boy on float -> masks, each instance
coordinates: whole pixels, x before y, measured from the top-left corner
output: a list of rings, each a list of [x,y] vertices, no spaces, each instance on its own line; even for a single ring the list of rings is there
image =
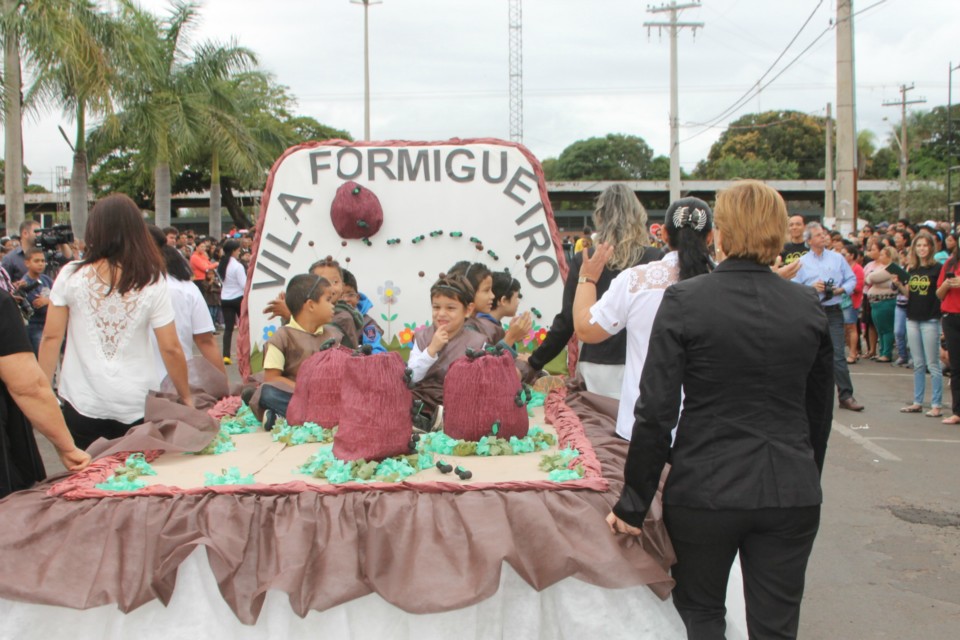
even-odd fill
[[[342,269],[343,279],[343,292],[340,299],[352,309],[356,310],[361,317],[360,337],[361,343],[371,345],[374,354],[387,352],[381,341],[383,330],[369,314],[373,304],[365,294],[359,291],[357,281],[354,275],[348,269]]]
[[[474,309],[475,291],[463,276],[442,276],[430,289],[432,309],[432,324],[419,330],[415,333],[412,349],[407,363],[412,372],[415,417],[414,425],[428,431],[437,416],[437,409],[443,402],[443,384],[449,366],[456,360],[465,355],[467,349],[482,350],[487,341],[485,336],[474,327],[467,324],[467,319]]]
[[[301,365],[323,345],[335,332],[325,331],[324,325],[330,323],[334,316],[333,298],[335,293],[329,281],[314,274],[302,274],[291,278],[286,290],[285,303],[291,314],[291,320],[270,337],[266,343],[263,361],[264,383],[260,388],[259,407],[264,411],[263,424],[265,430],[271,430],[277,417],[284,417],[295,388],[297,374]]]

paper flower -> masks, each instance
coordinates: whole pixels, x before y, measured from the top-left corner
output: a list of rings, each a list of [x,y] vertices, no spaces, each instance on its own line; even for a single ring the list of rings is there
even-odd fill
[[[534,337],[537,345],[541,345],[548,333],[546,328],[541,327],[540,329],[535,332]]]
[[[414,337],[414,331],[409,327],[404,327],[404,329],[399,332],[398,337],[399,342],[401,346],[407,346],[412,345]]]
[[[389,305],[397,304],[397,299],[402,290],[399,287],[395,286],[392,280],[387,280],[382,287],[378,287],[378,293],[380,297],[380,301],[384,304]]]
[[[263,341],[265,342],[271,338],[275,334],[277,330],[277,325],[268,325],[263,328]]]

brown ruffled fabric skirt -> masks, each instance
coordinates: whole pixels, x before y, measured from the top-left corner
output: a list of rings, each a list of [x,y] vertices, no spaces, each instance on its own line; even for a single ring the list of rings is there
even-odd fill
[[[175,586],[177,567],[199,544],[207,548],[210,566],[224,598],[241,622],[255,623],[268,589],[286,591],[295,614],[327,609],[372,592],[410,613],[438,612],[469,606],[496,592],[503,561],[538,591],[570,576],[608,589],[646,584],[663,599],[674,585],[667,572],[675,557],[661,520],[659,501],[654,503],[640,539],[610,534],[604,519],[619,495],[627,443],[614,434],[617,401],[587,393],[571,392],[564,402],[582,421],[610,490],[483,490],[455,493],[355,491],[331,496],[310,491],[285,495],[215,494],[69,500],[48,495],[51,481],[0,500],[0,518],[9,525],[0,528],[0,598],[78,608],[114,603],[126,612],[156,598],[168,603]],[[215,424],[204,414],[157,396],[148,402],[147,413],[153,419],[121,440],[92,446],[100,455],[141,449],[198,450],[215,435]],[[188,428],[187,422],[204,424],[204,429]]]

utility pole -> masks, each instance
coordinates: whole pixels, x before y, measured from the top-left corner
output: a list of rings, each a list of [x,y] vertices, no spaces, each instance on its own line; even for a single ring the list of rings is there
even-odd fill
[[[838,230],[845,233],[855,228],[857,208],[856,173],[857,150],[856,143],[857,136],[855,114],[854,52],[853,41],[852,0],[837,0],[836,40],[837,90],[837,120],[836,141],[837,145],[836,216]]]
[[[900,175],[899,218],[902,219],[906,218],[906,187],[908,160],[906,106],[909,104],[921,104],[927,102],[924,98],[908,101],[906,96],[907,92],[915,89],[913,83],[908,87],[902,84],[899,89],[901,96],[900,101],[892,101],[884,102],[882,106],[901,106],[901,134],[898,139],[894,129],[894,137],[900,149],[900,159],[899,163]]]
[[[349,0],[354,4],[362,4],[364,8],[364,136],[364,140],[370,141],[370,84],[369,61],[369,43],[368,20],[368,13],[370,5],[375,4],[381,4],[383,0]]]
[[[523,92],[522,35],[522,0],[509,0],[508,15],[509,71],[509,92],[510,140],[521,144],[523,140]]]
[[[825,195],[824,218],[834,219],[835,212],[833,176],[833,139],[832,130],[833,126],[832,119],[832,104],[827,102],[826,109],[826,117],[825,128],[826,132],[825,155]]]
[[[947,174],[946,178],[947,204],[947,220],[952,220],[955,227],[960,221],[960,203],[956,203],[952,201],[951,188],[951,178],[953,171],[960,170],[960,166],[954,165],[956,155],[954,151],[952,127],[952,76],[953,72],[960,68],[960,64],[954,66],[951,60],[948,66],[949,70],[948,77],[948,97],[947,120]]]
[[[678,102],[678,62],[677,35],[679,30],[686,27],[692,29],[695,35],[697,28],[703,28],[704,22],[678,22],[678,15],[680,11],[690,8],[697,8],[701,6],[699,0],[683,4],[679,4],[673,0],[669,3],[656,7],[648,6],[648,13],[657,13],[670,12],[670,22],[645,22],[643,26],[647,28],[649,34],[651,28],[656,27],[660,33],[664,28],[669,29],[671,43],[670,54],[670,79],[671,83],[670,114],[670,203],[680,199],[679,123]]]

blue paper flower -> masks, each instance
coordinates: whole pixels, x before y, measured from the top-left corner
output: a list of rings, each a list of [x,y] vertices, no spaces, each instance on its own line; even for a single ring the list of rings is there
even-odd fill
[[[278,329],[276,325],[268,325],[263,328],[263,335],[262,340],[265,342],[271,338],[275,334]]]

